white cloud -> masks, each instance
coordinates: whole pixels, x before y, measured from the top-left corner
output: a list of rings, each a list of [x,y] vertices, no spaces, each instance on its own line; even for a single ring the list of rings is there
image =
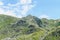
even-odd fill
[[[0,6],[4,4],[4,3],[0,1]]]
[[[10,10],[9,12],[9,10],[5,12],[6,14],[7,15],[16,16],[13,11]]]
[[[21,0],[21,4],[26,4],[26,1],[28,0]]]
[[[21,0],[21,4],[24,5],[22,7],[21,14],[25,15],[28,11],[34,7],[35,5],[32,4],[32,0]]]
[[[23,15],[27,13],[28,11],[34,7],[34,5],[26,5],[22,7],[21,14],[23,14]]]
[[[50,19],[50,17],[49,16],[44,14],[45,15],[40,15],[40,18],[45,18]]]
[[[20,17],[20,18],[26,15],[28,11],[34,7],[36,5],[32,4],[32,0],[19,0],[16,4],[12,4],[8,3],[7,6],[1,6],[0,9],[0,14],[3,14],[12,16],[16,17]],[[0,2],[0,5],[4,5],[4,3],[2,2]],[[19,15],[16,15],[17,14]]]
[[[16,17],[16,15],[12,12],[14,11],[9,10],[11,11],[5,11],[4,9],[0,8],[0,14],[9,15]]]
[[[20,0],[21,4],[28,4],[32,3],[32,0],[21,0],[21,2]]]
[[[0,10],[0,14],[4,14],[4,11],[1,7]]]

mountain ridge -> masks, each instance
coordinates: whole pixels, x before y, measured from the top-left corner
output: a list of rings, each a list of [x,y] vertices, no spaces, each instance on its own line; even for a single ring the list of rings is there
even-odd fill
[[[45,39],[46,37],[44,38],[44,35],[48,34],[48,33],[52,33],[51,31],[55,30],[56,27],[58,29],[58,26],[60,26],[60,21],[57,21],[58,19],[56,20],[51,19],[49,20],[49,19],[43,18],[43,19],[40,19],[36,17],[31,15],[28,15],[29,16],[23,17],[23,18],[15,18],[15,17],[7,16],[7,15],[0,15],[0,40],[4,39],[4,40],[7,39],[8,40],[8,38],[12,38],[10,40],[15,40],[13,38],[15,38],[16,40],[30,40],[30,37],[32,40],[40,40],[44,38]],[[7,37],[9,37],[7,38]],[[59,28],[60,29],[60,28]],[[56,35],[56,34],[55,34]],[[59,34],[58,34],[59,35]],[[59,37],[60,37],[60,36]]]

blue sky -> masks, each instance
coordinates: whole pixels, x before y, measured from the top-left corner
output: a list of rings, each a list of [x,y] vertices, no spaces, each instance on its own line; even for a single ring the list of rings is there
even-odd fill
[[[49,18],[50,19],[51,18],[56,19],[60,18],[60,0],[0,0],[0,14],[10,15],[11,16],[22,17],[30,14],[36,16],[40,18]]]

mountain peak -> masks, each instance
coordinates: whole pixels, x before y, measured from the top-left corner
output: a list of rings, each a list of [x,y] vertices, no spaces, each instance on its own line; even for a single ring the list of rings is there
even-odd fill
[[[25,17],[33,18],[33,16],[31,15],[29,15]]]

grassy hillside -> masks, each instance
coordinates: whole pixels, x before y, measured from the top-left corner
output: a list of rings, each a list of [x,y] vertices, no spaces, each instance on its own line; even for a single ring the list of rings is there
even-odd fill
[[[0,40],[49,40],[50,38],[47,38],[47,36],[50,37],[50,36],[48,36],[48,35],[52,34],[53,31],[55,31],[54,33],[56,32],[57,33],[57,35],[59,35],[60,33],[59,34],[55,30],[58,29],[59,26],[60,26],[60,20],[46,19],[46,18],[40,19],[34,16],[28,15],[28,16],[22,18],[15,18],[15,17],[7,16],[7,15],[0,15]],[[52,37],[51,40],[54,40],[52,39],[55,36],[51,35]],[[58,36],[59,38],[60,36]],[[56,35],[56,34],[53,34]],[[47,38],[47,39],[46,38]],[[57,39],[58,40],[58,39]]]
[[[45,40],[60,40],[60,25],[59,27],[47,35],[44,39]]]
[[[19,20],[18,18],[13,17],[4,15],[0,15],[0,40],[3,38],[7,37],[8,36],[7,33],[8,30],[7,27],[12,24]]]

